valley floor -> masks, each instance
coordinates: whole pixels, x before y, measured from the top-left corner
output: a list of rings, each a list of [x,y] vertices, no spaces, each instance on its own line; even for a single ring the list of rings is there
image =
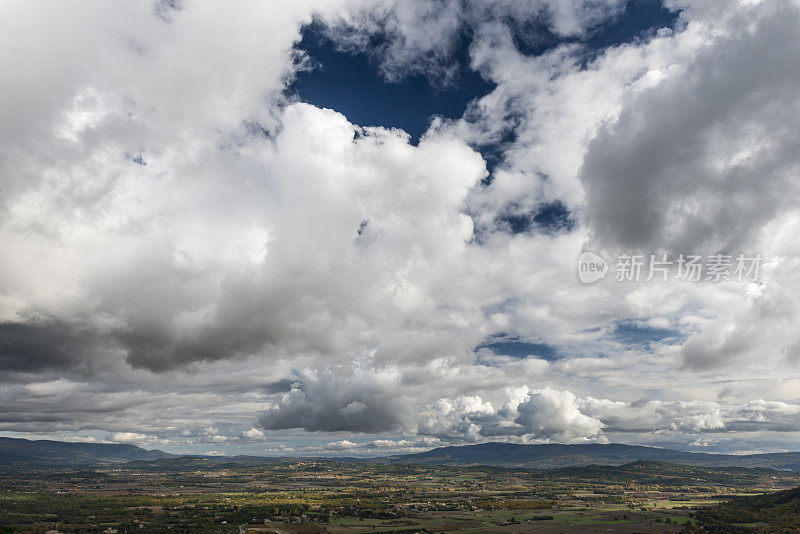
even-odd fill
[[[241,534],[263,532],[278,534],[423,532],[504,533],[680,532],[693,530],[698,512],[738,496],[772,492],[800,485],[800,474],[759,469],[729,468],[701,468],[654,462],[637,462],[617,467],[593,466],[537,471],[488,467],[448,467],[427,465],[347,463],[308,460],[257,466],[197,462],[193,464],[127,464],[89,469],[10,467],[0,469],[0,533],[157,532],[228,532]],[[742,525],[743,529],[759,527]]]

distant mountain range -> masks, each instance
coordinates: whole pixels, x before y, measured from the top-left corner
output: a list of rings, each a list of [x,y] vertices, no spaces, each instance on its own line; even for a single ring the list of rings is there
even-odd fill
[[[137,460],[152,460],[173,457],[173,455],[157,450],[147,450],[130,444],[78,443],[44,440],[32,440],[0,437],[0,464],[41,464],[45,465],[62,464],[74,465],[79,464],[122,463]]]
[[[649,447],[618,444],[579,444],[573,445],[551,444],[530,445],[499,443],[487,443],[476,445],[444,447],[421,453],[386,457],[376,460],[383,462],[416,463],[447,465],[486,465],[535,469],[545,469],[596,464],[601,465],[621,465],[640,460],[662,461],[687,465],[713,467],[754,467],[784,470],[800,470],[800,452],[744,455],[734,455],[699,453]]]
[[[733,455],[697,453],[650,447],[618,444],[589,444],[569,445],[553,444],[529,445],[498,443],[486,443],[477,445],[444,447],[421,453],[374,458],[332,458],[344,462],[407,463],[458,466],[470,466],[481,465],[533,469],[551,469],[575,466],[602,465],[618,466],[638,461],[655,461],[705,467],[742,467],[800,471],[800,452],[744,455]],[[299,458],[284,457],[232,456],[214,457],[190,455],[184,456],[172,455],[159,450],[147,450],[133,445],[90,443],[73,443],[43,440],[33,441],[22,439],[0,438],[0,464],[83,465],[133,462],[131,466],[158,469],[185,469],[224,464],[242,466],[294,461]]]

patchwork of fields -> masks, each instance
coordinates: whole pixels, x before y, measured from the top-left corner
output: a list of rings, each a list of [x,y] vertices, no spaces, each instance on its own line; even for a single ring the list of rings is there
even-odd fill
[[[737,497],[787,489],[800,484],[800,474],[762,469],[693,467],[659,462],[636,462],[620,466],[593,466],[540,470],[395,464],[345,463],[327,460],[305,460],[256,466],[215,463],[200,458],[192,462],[183,461],[170,469],[166,463],[139,463],[82,470],[72,469],[17,467],[0,474],[0,524],[6,532],[256,532],[290,533],[489,532],[595,533],[600,532],[680,532],[694,529],[696,512]]]

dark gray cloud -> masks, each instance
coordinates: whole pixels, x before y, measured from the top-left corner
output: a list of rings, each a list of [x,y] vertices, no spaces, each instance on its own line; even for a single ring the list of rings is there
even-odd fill
[[[354,376],[347,376],[337,373],[327,372],[318,376],[308,375],[301,377],[291,390],[283,395],[273,407],[260,414],[259,422],[262,427],[269,430],[301,428],[310,432],[327,431],[369,432],[373,433],[400,429],[414,416],[409,402],[398,385],[397,378],[390,373],[365,373],[356,371]]]
[[[93,330],[78,324],[55,320],[36,318],[24,323],[0,323],[0,372],[30,372],[79,367],[87,368],[96,365],[101,365],[104,355],[113,354],[114,345],[103,339]]]
[[[758,4],[738,11],[720,6],[712,10],[728,30],[713,37],[712,42],[682,64],[673,67],[677,72],[666,80],[635,94],[626,102],[617,120],[602,128],[589,145],[580,178],[586,192],[586,217],[598,242],[632,250],[685,252],[748,251],[756,247],[764,224],[794,208],[797,200],[796,178],[800,145],[795,129],[800,119],[800,100],[795,89],[800,81],[800,45],[792,37],[800,20],[800,9],[792,3]]]

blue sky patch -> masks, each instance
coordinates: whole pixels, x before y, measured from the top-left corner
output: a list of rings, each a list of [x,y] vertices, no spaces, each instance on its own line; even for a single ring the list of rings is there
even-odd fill
[[[567,207],[560,200],[548,203],[541,204],[531,211],[523,213],[517,213],[513,211],[507,212],[498,217],[496,223],[499,228],[513,234],[525,233],[535,231],[542,233],[553,234],[572,231],[576,223]]]
[[[679,330],[666,328],[658,328],[647,325],[640,321],[632,320],[619,321],[615,324],[611,333],[612,337],[617,341],[622,343],[634,345],[649,345],[655,342],[664,342],[673,339],[676,341],[681,340],[685,337]]]
[[[336,45],[327,37],[317,22],[302,28],[302,39],[296,47],[307,53],[318,66],[312,70],[300,72],[287,91],[298,95],[300,99],[319,107],[333,109],[344,114],[351,122],[363,126],[378,126],[400,128],[409,133],[414,144],[427,129],[433,116],[437,115],[449,118],[460,118],[470,101],[491,92],[495,86],[468,68],[468,40],[464,38],[456,49],[453,60],[459,65],[458,75],[451,84],[439,86],[420,74],[411,75],[398,83],[387,82],[381,74],[375,60],[362,53],[351,54],[337,49]]]
[[[613,21],[608,21],[590,30],[586,36],[564,38],[551,31],[549,20],[545,16],[522,25],[510,23],[512,29],[515,43],[519,51],[528,56],[540,55],[565,43],[581,43],[586,45],[588,51],[596,53],[608,47],[628,43],[652,34],[662,28],[676,29],[679,12],[666,9],[660,0],[630,0],[620,15]]]
[[[483,349],[491,349],[495,354],[523,359],[529,357],[533,357],[553,361],[560,359],[564,357],[556,347],[545,343],[524,341],[516,337],[511,337],[505,338],[501,336],[491,338],[477,347],[476,350]]]

